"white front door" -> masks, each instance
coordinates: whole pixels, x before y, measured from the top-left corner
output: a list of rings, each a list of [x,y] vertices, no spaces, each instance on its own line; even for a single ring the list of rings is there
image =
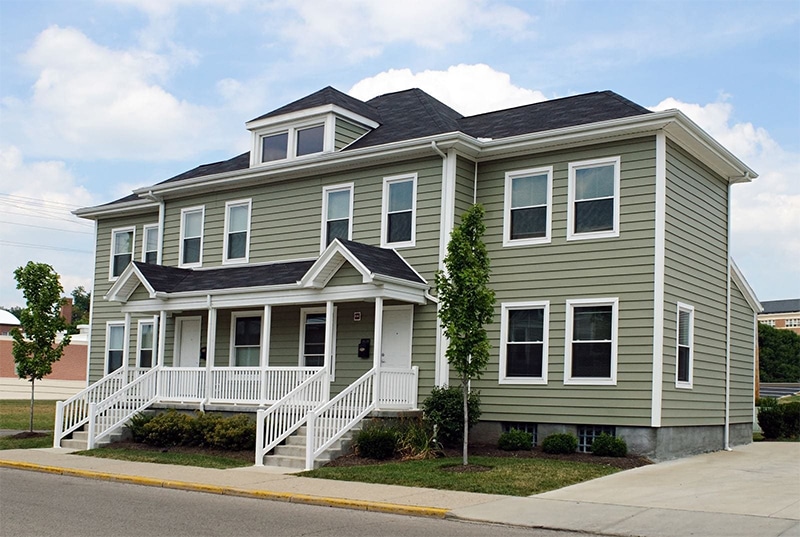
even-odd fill
[[[384,308],[383,315],[382,345],[381,356],[381,367],[392,368],[410,369],[411,363],[412,330],[413,316],[413,305],[406,306],[388,306]]]
[[[199,367],[200,352],[201,346],[201,317],[184,317],[176,319],[176,343],[175,347],[176,359],[175,367]]]

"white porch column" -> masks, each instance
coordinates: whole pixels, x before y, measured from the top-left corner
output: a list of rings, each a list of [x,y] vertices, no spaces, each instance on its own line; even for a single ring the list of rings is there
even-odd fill
[[[162,310],[159,316],[158,339],[157,360],[157,364],[163,366],[164,362],[165,355],[166,333],[167,314],[166,311]]]
[[[375,310],[374,333],[373,338],[374,342],[373,349],[373,366],[376,371],[376,375],[373,386],[373,401],[376,407],[379,407],[380,393],[381,372],[382,351],[383,297],[376,297],[375,302]]]
[[[124,338],[125,338],[123,350],[123,367],[125,371],[125,383],[129,382],[128,374],[129,364],[129,352],[131,332],[131,313],[125,313],[124,328]]]
[[[260,367],[261,369],[260,376],[260,404],[265,406],[267,397],[267,371],[269,364],[269,350],[271,334],[271,315],[272,305],[265,305],[263,315],[261,338]]]
[[[208,312],[207,337],[206,346],[206,362],[205,366],[206,370],[206,403],[211,399],[213,387],[211,375],[211,370],[215,360],[215,344],[216,336],[217,314],[217,309],[213,307],[209,307]]]
[[[335,358],[333,355],[333,339],[335,318],[334,317],[334,304],[331,300],[326,302],[325,334],[324,361],[323,365],[330,376],[330,381],[335,380]]]

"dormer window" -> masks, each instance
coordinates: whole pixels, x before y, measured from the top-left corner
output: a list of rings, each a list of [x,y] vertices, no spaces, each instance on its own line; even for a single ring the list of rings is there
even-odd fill
[[[291,127],[282,131],[265,134],[261,136],[261,162],[264,163],[309,155],[323,152],[325,148],[325,124],[297,127]]]

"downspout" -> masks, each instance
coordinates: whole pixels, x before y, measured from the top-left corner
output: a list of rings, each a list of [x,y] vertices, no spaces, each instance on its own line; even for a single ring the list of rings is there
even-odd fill
[[[726,253],[727,259],[727,278],[726,287],[727,291],[726,302],[726,360],[725,383],[725,404],[724,427],[724,450],[731,451],[730,442],[730,385],[731,363],[731,226],[731,185],[729,181],[727,188],[727,232],[726,243],[727,249]]]
[[[474,167],[474,174],[473,197],[473,204],[474,206],[477,202],[477,195],[478,173],[478,163],[476,159]]]

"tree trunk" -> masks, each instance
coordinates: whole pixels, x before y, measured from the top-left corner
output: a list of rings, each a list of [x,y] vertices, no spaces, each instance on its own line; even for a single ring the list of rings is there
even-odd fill
[[[463,465],[468,465],[468,425],[469,421],[468,410],[468,399],[469,391],[468,384],[462,381],[463,410],[464,415],[463,432]]]
[[[31,391],[30,414],[30,431],[32,434],[34,427],[34,398],[35,378],[31,378]]]

